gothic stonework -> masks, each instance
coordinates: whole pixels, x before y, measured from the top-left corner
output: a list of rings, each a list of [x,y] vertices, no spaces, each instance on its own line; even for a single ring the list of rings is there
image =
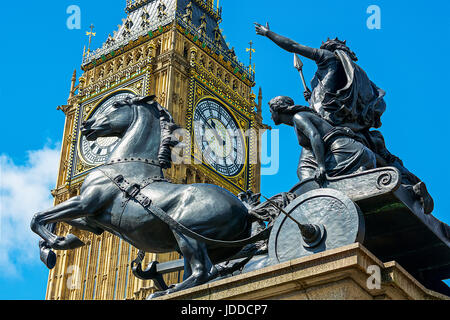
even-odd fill
[[[76,85],[76,73],[72,77],[72,86],[67,105],[59,107],[66,115],[59,174],[56,188],[53,193],[56,205],[78,195],[85,176],[95,166],[84,161],[80,154],[80,125],[94,113],[104,100],[118,92],[128,92],[138,95],[156,95],[158,102],[169,110],[178,125],[192,131],[192,114],[201,96],[193,93],[192,88],[196,86],[216,96],[237,121],[242,130],[258,130],[267,128],[255,110],[257,106],[252,89],[254,85],[254,73],[234,58],[219,31],[218,24],[221,20],[221,8],[215,8],[212,1],[164,0],[164,7],[160,7],[160,1],[136,1],[128,0],[126,10],[128,15],[114,35],[108,37],[102,48],[88,53],[83,59],[82,69],[84,73]],[[70,252],[57,251],[58,264],[50,271],[46,299],[142,299],[155,291],[154,282],[139,280],[130,273],[131,261],[137,256],[137,250],[124,241],[106,232],[99,236],[72,228],[60,222],[56,228],[56,233],[62,235],[72,231],[87,245]],[[236,194],[247,189],[258,192],[260,188],[260,161],[256,154],[260,135],[247,138],[245,146],[246,152],[253,157],[238,176],[228,177],[216,173],[211,168],[201,164],[178,164],[165,171],[165,175],[174,183],[204,183],[215,184],[228,189]],[[163,262],[181,258],[178,253],[164,254],[147,253],[144,262],[156,261]],[[182,282],[182,271],[163,276],[168,284]]]

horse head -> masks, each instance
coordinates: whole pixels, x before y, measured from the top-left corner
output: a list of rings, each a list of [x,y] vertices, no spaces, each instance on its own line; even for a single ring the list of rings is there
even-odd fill
[[[138,157],[154,159],[157,156],[163,169],[171,167],[171,149],[179,142],[174,140],[172,133],[178,128],[169,112],[164,108],[155,100],[155,95],[144,97],[140,96],[132,97],[128,97],[121,101],[114,103],[107,113],[101,113],[93,117],[82,123],[81,132],[87,140],[92,141],[102,137],[111,137],[116,136],[123,140],[111,157],[115,157],[122,158],[131,155]]]
[[[133,108],[137,104],[150,102],[150,104],[156,103],[154,100],[155,96],[150,96],[148,97],[135,97],[131,98],[129,97],[121,101],[114,103],[107,113],[101,113],[87,120],[82,123],[81,131],[82,135],[86,136],[87,140],[92,141],[100,137],[122,136],[130,127],[134,119],[134,112]]]

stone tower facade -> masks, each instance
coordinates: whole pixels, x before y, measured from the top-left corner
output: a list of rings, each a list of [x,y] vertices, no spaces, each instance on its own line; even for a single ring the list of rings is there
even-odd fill
[[[83,74],[78,81],[75,72],[72,78],[71,90],[67,105],[57,107],[66,114],[59,174],[56,188],[52,191],[56,205],[78,195],[82,183],[87,174],[105,161],[117,141],[113,139],[104,139],[88,144],[80,134],[80,124],[98,112],[104,112],[112,101],[128,95],[156,95],[159,103],[173,115],[175,122],[190,133],[191,144],[187,161],[173,166],[164,173],[173,183],[208,183],[218,185],[236,194],[248,190],[258,192],[260,188],[260,162],[258,153],[261,133],[267,127],[262,124],[261,111],[261,96],[257,105],[252,89],[256,85],[253,71],[238,61],[233,49],[228,48],[219,27],[222,9],[211,0],[128,0],[126,10],[126,16],[118,30],[108,37],[102,47],[84,56],[82,66]],[[130,264],[137,254],[137,249],[108,232],[98,236],[74,229],[64,223],[56,224],[56,234],[75,233],[87,245],[74,251],[57,251],[58,263],[49,273],[46,299],[118,299],[142,299],[155,290],[152,281],[140,281],[131,274]],[[196,140],[195,123],[197,117],[202,117],[202,112],[206,112],[226,129],[230,123],[242,133],[241,139],[233,145],[236,153],[243,160],[239,165],[203,156],[201,143]],[[162,262],[182,258],[177,254],[147,254],[144,262],[157,261]],[[164,276],[167,283],[179,283],[182,279],[182,272],[175,272]]]

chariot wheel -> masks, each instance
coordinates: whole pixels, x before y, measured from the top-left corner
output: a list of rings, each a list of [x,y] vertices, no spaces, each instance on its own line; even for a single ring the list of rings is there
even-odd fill
[[[269,240],[269,258],[272,263],[279,263],[340,247],[364,240],[364,218],[358,206],[343,193],[333,189],[316,189],[308,192],[298,197],[285,208],[285,214],[280,213],[272,229]]]

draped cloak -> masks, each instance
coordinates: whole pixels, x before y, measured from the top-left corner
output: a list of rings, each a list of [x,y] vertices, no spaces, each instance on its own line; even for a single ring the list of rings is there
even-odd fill
[[[326,65],[321,67],[321,63],[319,57],[316,61],[319,67],[319,69],[312,81],[313,90],[310,101],[311,107],[315,109],[324,119],[334,126],[347,127],[357,132],[381,127],[381,117],[387,108],[384,100],[385,92],[374,84],[368,77],[364,70],[354,63],[344,50],[336,50],[333,56],[327,52],[331,58],[326,58],[334,65]],[[339,77],[333,80],[333,76],[339,76],[345,84],[341,89],[335,90],[325,82],[327,81],[335,86]],[[345,77],[341,74],[343,69]]]

